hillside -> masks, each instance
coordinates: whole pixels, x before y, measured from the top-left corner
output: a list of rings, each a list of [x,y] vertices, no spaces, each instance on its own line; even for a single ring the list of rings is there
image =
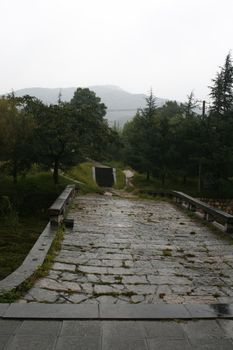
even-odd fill
[[[90,86],[89,88],[94,91],[96,95],[100,97],[102,101],[107,107],[107,113],[106,117],[112,125],[115,121],[121,125],[128,120],[132,118],[135,114],[138,108],[143,108],[145,105],[145,94],[135,94],[127,92],[116,86],[108,85],[100,85],[98,86]],[[53,104],[57,102],[59,91],[61,91],[63,101],[70,101],[76,89],[75,87],[63,88],[42,88],[39,87],[35,88],[27,88],[14,91],[16,96],[22,96],[27,94],[36,97],[40,99],[45,103],[49,104],[51,103]],[[158,98],[157,101],[157,105],[159,106],[163,105],[167,100]]]

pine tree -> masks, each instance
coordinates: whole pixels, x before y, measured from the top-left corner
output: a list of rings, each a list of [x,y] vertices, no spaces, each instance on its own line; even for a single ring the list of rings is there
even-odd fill
[[[132,121],[127,123],[124,127],[123,132],[123,136],[126,141],[128,149],[127,152],[127,161],[136,169],[142,172],[145,172],[149,181],[150,175],[153,171],[154,161],[154,153],[156,134],[154,129],[156,112],[157,111],[156,102],[155,104],[156,99],[151,90],[148,97],[146,97],[146,105],[143,109],[139,109],[136,114]]]
[[[223,112],[225,113],[231,110],[233,106],[233,69],[231,55],[230,53],[226,56],[225,64],[222,70],[223,80]]]
[[[182,103],[182,108],[184,112],[185,117],[189,117],[195,115],[194,109],[198,107],[197,100],[195,98],[194,93],[192,90],[191,92],[188,96],[187,94],[187,103],[186,101],[183,105]]]
[[[140,114],[145,118],[149,120],[153,117],[156,111],[157,107],[156,102],[156,98],[153,94],[153,92],[151,88],[149,96],[146,97],[146,106],[145,108],[140,110]]]
[[[224,65],[216,75],[216,78],[212,80],[214,84],[211,88],[210,96],[212,100],[211,112],[216,115],[223,115],[228,112],[233,108],[233,69],[231,55],[230,52],[226,57]]]

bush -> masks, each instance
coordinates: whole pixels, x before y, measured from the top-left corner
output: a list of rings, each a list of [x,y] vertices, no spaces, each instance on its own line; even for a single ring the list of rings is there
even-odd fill
[[[62,191],[69,182],[62,178],[59,184],[57,185],[54,184],[50,173],[36,173],[38,174],[28,175],[28,176],[19,178],[18,184],[13,184],[12,179],[8,177],[1,178],[0,198],[5,198],[5,204],[2,203],[2,210],[4,211],[3,207],[8,205],[11,212],[13,211],[17,212],[19,216],[23,216],[35,214],[42,215],[46,215],[48,208]],[[6,204],[6,199],[7,197],[8,204]]]

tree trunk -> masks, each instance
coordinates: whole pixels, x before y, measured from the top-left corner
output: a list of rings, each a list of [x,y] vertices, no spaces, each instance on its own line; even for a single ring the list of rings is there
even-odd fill
[[[17,166],[15,165],[13,165],[13,172],[12,170],[13,182],[15,184],[17,184],[17,174],[18,176]]]
[[[59,165],[59,161],[57,160],[55,160],[54,163],[53,175],[53,179],[55,184],[58,184],[58,175]]]
[[[183,183],[185,186],[187,179],[187,175],[184,175],[183,178]]]
[[[198,192],[200,193],[202,188],[201,183],[202,171],[202,167],[201,158],[199,161],[198,176]]]
[[[148,170],[146,173],[146,180],[149,181],[150,179],[150,172]]]
[[[162,175],[162,185],[164,188],[165,184],[166,175],[164,172]]]

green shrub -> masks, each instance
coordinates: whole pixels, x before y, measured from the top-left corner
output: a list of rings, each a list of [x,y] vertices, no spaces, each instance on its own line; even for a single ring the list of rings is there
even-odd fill
[[[8,177],[5,177],[0,180],[0,197],[8,198],[10,203],[11,209],[18,213],[19,216],[25,216],[35,214],[42,215],[46,215],[48,208],[62,191],[69,182],[61,177],[58,185],[54,184],[50,173],[36,173],[38,174],[28,175],[28,176],[19,178],[18,184],[13,184],[12,179]]]
[[[97,193],[103,193],[103,191],[96,183],[93,178],[92,167],[93,169],[93,164],[90,162],[85,162],[71,168],[67,173],[71,178],[78,181],[82,183],[83,184],[79,184],[80,189],[82,193],[96,192]]]

